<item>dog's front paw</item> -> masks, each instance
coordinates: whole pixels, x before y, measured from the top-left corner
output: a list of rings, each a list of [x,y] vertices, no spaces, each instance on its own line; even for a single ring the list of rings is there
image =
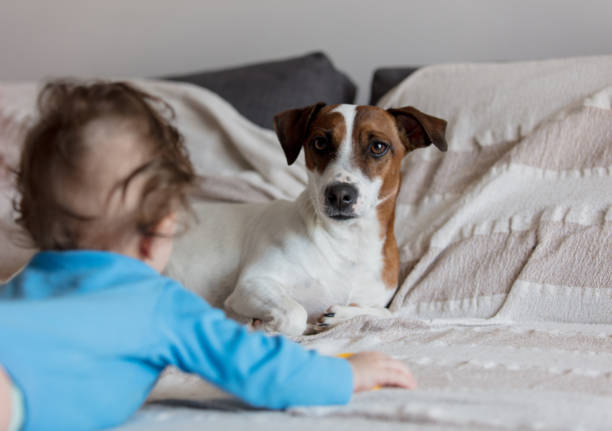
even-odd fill
[[[258,292],[255,285],[248,288],[237,289],[223,302],[229,316],[245,324],[252,330],[263,330],[270,333],[279,333],[291,336],[303,335],[307,326],[307,312],[303,306],[284,294],[280,290],[268,292],[269,296],[264,295],[258,296],[248,292]]]
[[[297,336],[301,335],[306,331],[307,325],[307,312],[303,307],[298,305],[288,310],[273,312],[271,316],[263,319],[260,327],[268,333],[280,333],[291,336]]]
[[[318,331],[322,331],[328,329],[337,325],[342,322],[347,320],[357,315],[362,314],[358,311],[360,307],[351,306],[336,305],[329,307],[327,311],[318,319],[317,324],[314,325],[314,329]]]

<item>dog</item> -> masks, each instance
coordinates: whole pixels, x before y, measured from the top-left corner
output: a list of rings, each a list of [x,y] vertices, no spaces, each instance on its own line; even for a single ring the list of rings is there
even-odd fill
[[[386,307],[397,289],[399,270],[399,255],[394,234],[395,207],[401,181],[401,162],[407,152],[434,144],[441,152],[447,149],[445,138],[446,121],[423,113],[411,106],[385,110],[374,106],[332,105],[318,104],[282,112],[274,117],[275,130],[289,165],[293,164],[304,148],[308,180],[307,188],[293,201],[280,200],[263,204],[237,204],[197,203],[195,209],[200,221],[188,235],[178,239],[167,273],[207,300],[211,305],[224,308],[229,316],[244,323],[259,322],[265,331],[294,336],[331,327],[351,317],[363,314],[385,316],[391,314]]]

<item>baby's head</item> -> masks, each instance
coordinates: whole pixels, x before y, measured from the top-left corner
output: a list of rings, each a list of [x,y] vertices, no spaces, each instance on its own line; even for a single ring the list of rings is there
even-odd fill
[[[196,177],[180,134],[170,123],[174,113],[165,102],[125,83],[98,82],[85,84],[62,81],[47,84],[40,93],[38,101],[39,118],[26,136],[17,179],[21,199],[17,202],[18,222],[30,235],[35,246],[42,250],[63,250],[86,249],[114,251],[141,259],[161,272],[170,255],[176,214],[181,207],[188,207],[188,196],[195,184]]]

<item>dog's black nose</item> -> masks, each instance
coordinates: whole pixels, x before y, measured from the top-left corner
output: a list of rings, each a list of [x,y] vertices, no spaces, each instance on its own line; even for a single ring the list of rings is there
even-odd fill
[[[326,188],[325,195],[328,206],[342,213],[351,208],[354,204],[358,196],[358,190],[353,185],[346,183],[334,183]]]

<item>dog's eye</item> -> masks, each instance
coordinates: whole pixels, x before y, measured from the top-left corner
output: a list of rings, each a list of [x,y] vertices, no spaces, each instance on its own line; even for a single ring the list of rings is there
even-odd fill
[[[386,154],[389,148],[389,145],[381,141],[373,141],[370,145],[368,149],[369,153],[374,157],[381,157]]]
[[[315,137],[311,142],[311,144],[315,151],[322,153],[326,152],[329,146],[329,143],[326,137]]]

